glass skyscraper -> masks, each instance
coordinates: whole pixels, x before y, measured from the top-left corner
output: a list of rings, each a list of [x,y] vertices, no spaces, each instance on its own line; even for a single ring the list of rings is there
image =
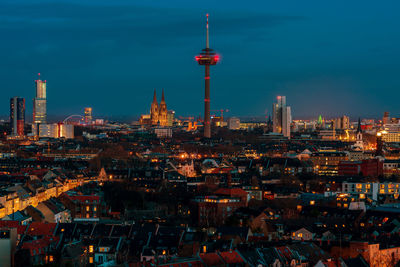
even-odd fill
[[[25,99],[23,98],[18,97],[14,97],[10,99],[10,117],[11,135],[14,136],[24,136],[25,113]]]
[[[291,113],[291,109],[286,104],[286,97],[284,96],[278,96],[277,98],[277,102],[273,104],[273,132],[282,134],[290,139],[290,135]]]
[[[47,102],[46,97],[46,81],[43,81],[39,79],[35,81],[36,87],[36,96],[34,100],[33,123],[46,123],[47,112],[46,111],[46,106]]]

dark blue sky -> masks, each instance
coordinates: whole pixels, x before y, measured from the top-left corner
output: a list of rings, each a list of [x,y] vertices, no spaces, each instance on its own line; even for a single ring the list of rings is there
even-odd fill
[[[203,79],[204,69],[196,64],[194,57],[205,45],[204,13],[210,13],[211,46],[222,55],[222,63],[212,68],[211,95],[211,109],[230,109],[230,115],[263,115],[271,110],[271,103],[278,94],[286,95],[295,117],[311,117],[321,114],[328,116],[348,115],[379,116],[386,110],[398,116],[400,112],[400,66],[399,1],[297,1],[192,1],[182,0],[154,1],[114,0],[80,1],[2,0],[0,4],[0,76],[2,81],[0,92],[2,101],[0,114],[8,114],[9,98],[16,95],[25,97],[27,102],[27,117],[31,117],[32,99],[34,95],[34,79],[39,71],[48,83],[48,114],[81,114],[84,106],[92,106],[95,115],[137,115],[148,112],[154,88],[161,94],[161,88],[165,89],[167,105],[181,115],[203,113]]]

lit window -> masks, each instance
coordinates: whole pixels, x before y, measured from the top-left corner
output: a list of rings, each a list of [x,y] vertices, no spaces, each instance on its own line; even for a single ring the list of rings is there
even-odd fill
[[[97,211],[97,207],[95,205],[93,208],[94,211]]]
[[[94,247],[95,246],[91,245],[89,247],[89,253],[93,253],[94,249]]]
[[[86,206],[86,210],[87,212],[91,209],[90,208],[89,206]]]
[[[92,264],[93,264],[93,257],[89,257],[89,263]]]

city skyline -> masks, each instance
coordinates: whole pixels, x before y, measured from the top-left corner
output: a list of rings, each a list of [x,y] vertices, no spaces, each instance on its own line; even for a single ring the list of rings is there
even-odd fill
[[[221,56],[222,63],[212,74],[211,109],[230,109],[228,116],[260,116],[272,114],[271,105],[277,95],[284,95],[291,99],[294,119],[321,114],[326,117],[333,117],[345,114],[355,118],[359,116],[380,118],[385,110],[396,116],[400,113],[396,100],[398,94],[396,90],[400,84],[396,80],[399,38],[396,33],[398,22],[394,11],[399,4],[393,1],[387,2],[389,6],[376,6],[368,2],[363,4],[364,9],[353,16],[358,4],[350,3],[344,11],[342,3],[335,3],[329,8],[314,1],[306,4],[294,3],[291,10],[278,3],[268,4],[259,2],[257,7],[244,7],[233,4],[227,8],[222,2],[206,9],[195,3],[185,3],[173,1],[167,5],[151,2],[146,5],[128,4],[122,1],[109,4],[101,1],[95,4],[73,2],[53,4],[42,2],[29,5],[27,1],[3,2],[0,14],[5,26],[0,31],[3,35],[8,36],[1,49],[4,62],[1,73],[3,82],[3,100],[17,95],[27,99],[27,113],[31,115],[34,83],[37,73],[41,72],[48,81],[48,115],[66,115],[80,112],[85,106],[93,106],[94,115],[137,116],[148,111],[148,105],[154,88],[164,88],[168,93],[169,107],[180,115],[197,115],[203,113],[203,89],[202,74],[197,68],[193,55],[204,46],[204,13],[211,13],[213,46]],[[8,106],[4,100],[0,113],[6,117]],[[174,62],[169,61],[170,54],[176,55]],[[65,43],[69,35],[77,37]],[[236,61],[241,62],[240,73]],[[35,11],[37,16],[32,16],[30,11]],[[335,16],[339,10],[343,16]],[[85,16],[90,11],[91,16]]]

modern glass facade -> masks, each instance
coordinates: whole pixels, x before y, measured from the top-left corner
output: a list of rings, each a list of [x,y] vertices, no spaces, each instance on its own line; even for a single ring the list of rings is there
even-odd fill
[[[14,97],[10,99],[10,117],[11,135],[16,136],[23,136],[24,134],[25,114],[25,98]]]
[[[47,113],[46,86],[46,81],[38,80],[35,81],[36,87],[36,97],[34,98],[33,109],[33,123],[39,124],[42,123],[46,123],[47,117]]]
[[[290,139],[290,135],[291,113],[291,109],[286,104],[286,97],[284,96],[278,96],[277,98],[277,102],[273,104],[273,132],[282,134]]]

